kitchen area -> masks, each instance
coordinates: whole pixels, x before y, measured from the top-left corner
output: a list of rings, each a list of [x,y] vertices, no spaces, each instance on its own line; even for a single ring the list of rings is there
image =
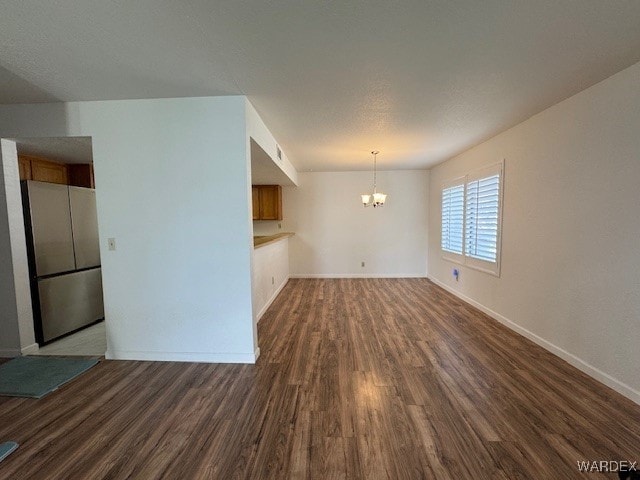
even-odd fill
[[[251,166],[253,237],[253,283],[252,293],[254,322],[258,322],[286,284],[289,278],[289,240],[296,233],[283,230],[284,212],[282,198],[283,186],[297,186],[277,164],[255,141],[251,138]],[[279,152],[278,146],[275,152]]]
[[[84,137],[16,139],[21,191],[34,330],[39,355],[105,355],[106,339],[96,203],[95,183],[93,171],[91,138]]]

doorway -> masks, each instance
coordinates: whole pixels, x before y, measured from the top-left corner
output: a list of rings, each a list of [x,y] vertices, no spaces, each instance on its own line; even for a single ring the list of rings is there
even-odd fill
[[[24,223],[24,255],[14,255],[14,263],[25,262],[14,270],[28,272],[28,289],[34,341],[38,346],[27,353],[42,355],[60,355],[103,356],[106,350],[106,337],[102,288],[102,276],[99,247],[92,142],[91,137],[50,137],[46,138],[20,138],[10,139],[15,147],[15,160],[19,176],[21,203],[12,207],[21,210]],[[11,161],[11,156],[3,143],[3,162]],[[22,336],[29,323],[22,317],[19,321]],[[26,305],[18,305],[25,318]],[[25,302],[24,294],[18,301]]]

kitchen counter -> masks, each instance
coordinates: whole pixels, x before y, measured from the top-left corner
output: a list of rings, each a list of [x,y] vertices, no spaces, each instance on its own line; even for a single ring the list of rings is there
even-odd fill
[[[284,232],[276,234],[267,236],[254,236],[254,248],[258,248],[284,239],[296,234],[292,232]]]

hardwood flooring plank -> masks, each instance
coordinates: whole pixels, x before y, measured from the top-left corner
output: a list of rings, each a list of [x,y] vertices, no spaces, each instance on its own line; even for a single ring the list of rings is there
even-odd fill
[[[15,479],[252,479],[527,479],[584,478],[577,468],[578,460],[640,460],[640,407],[425,279],[291,279],[258,324],[261,357],[256,365],[102,361],[94,368],[41,400],[0,397],[0,439],[18,440],[20,448],[0,464],[0,478]],[[589,478],[609,478],[604,474],[590,473]]]

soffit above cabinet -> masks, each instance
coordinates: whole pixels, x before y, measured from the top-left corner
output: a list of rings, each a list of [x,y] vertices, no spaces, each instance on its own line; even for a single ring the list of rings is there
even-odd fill
[[[295,186],[293,182],[265,151],[252,139],[250,140],[251,150],[251,183],[254,185],[272,185]]]

